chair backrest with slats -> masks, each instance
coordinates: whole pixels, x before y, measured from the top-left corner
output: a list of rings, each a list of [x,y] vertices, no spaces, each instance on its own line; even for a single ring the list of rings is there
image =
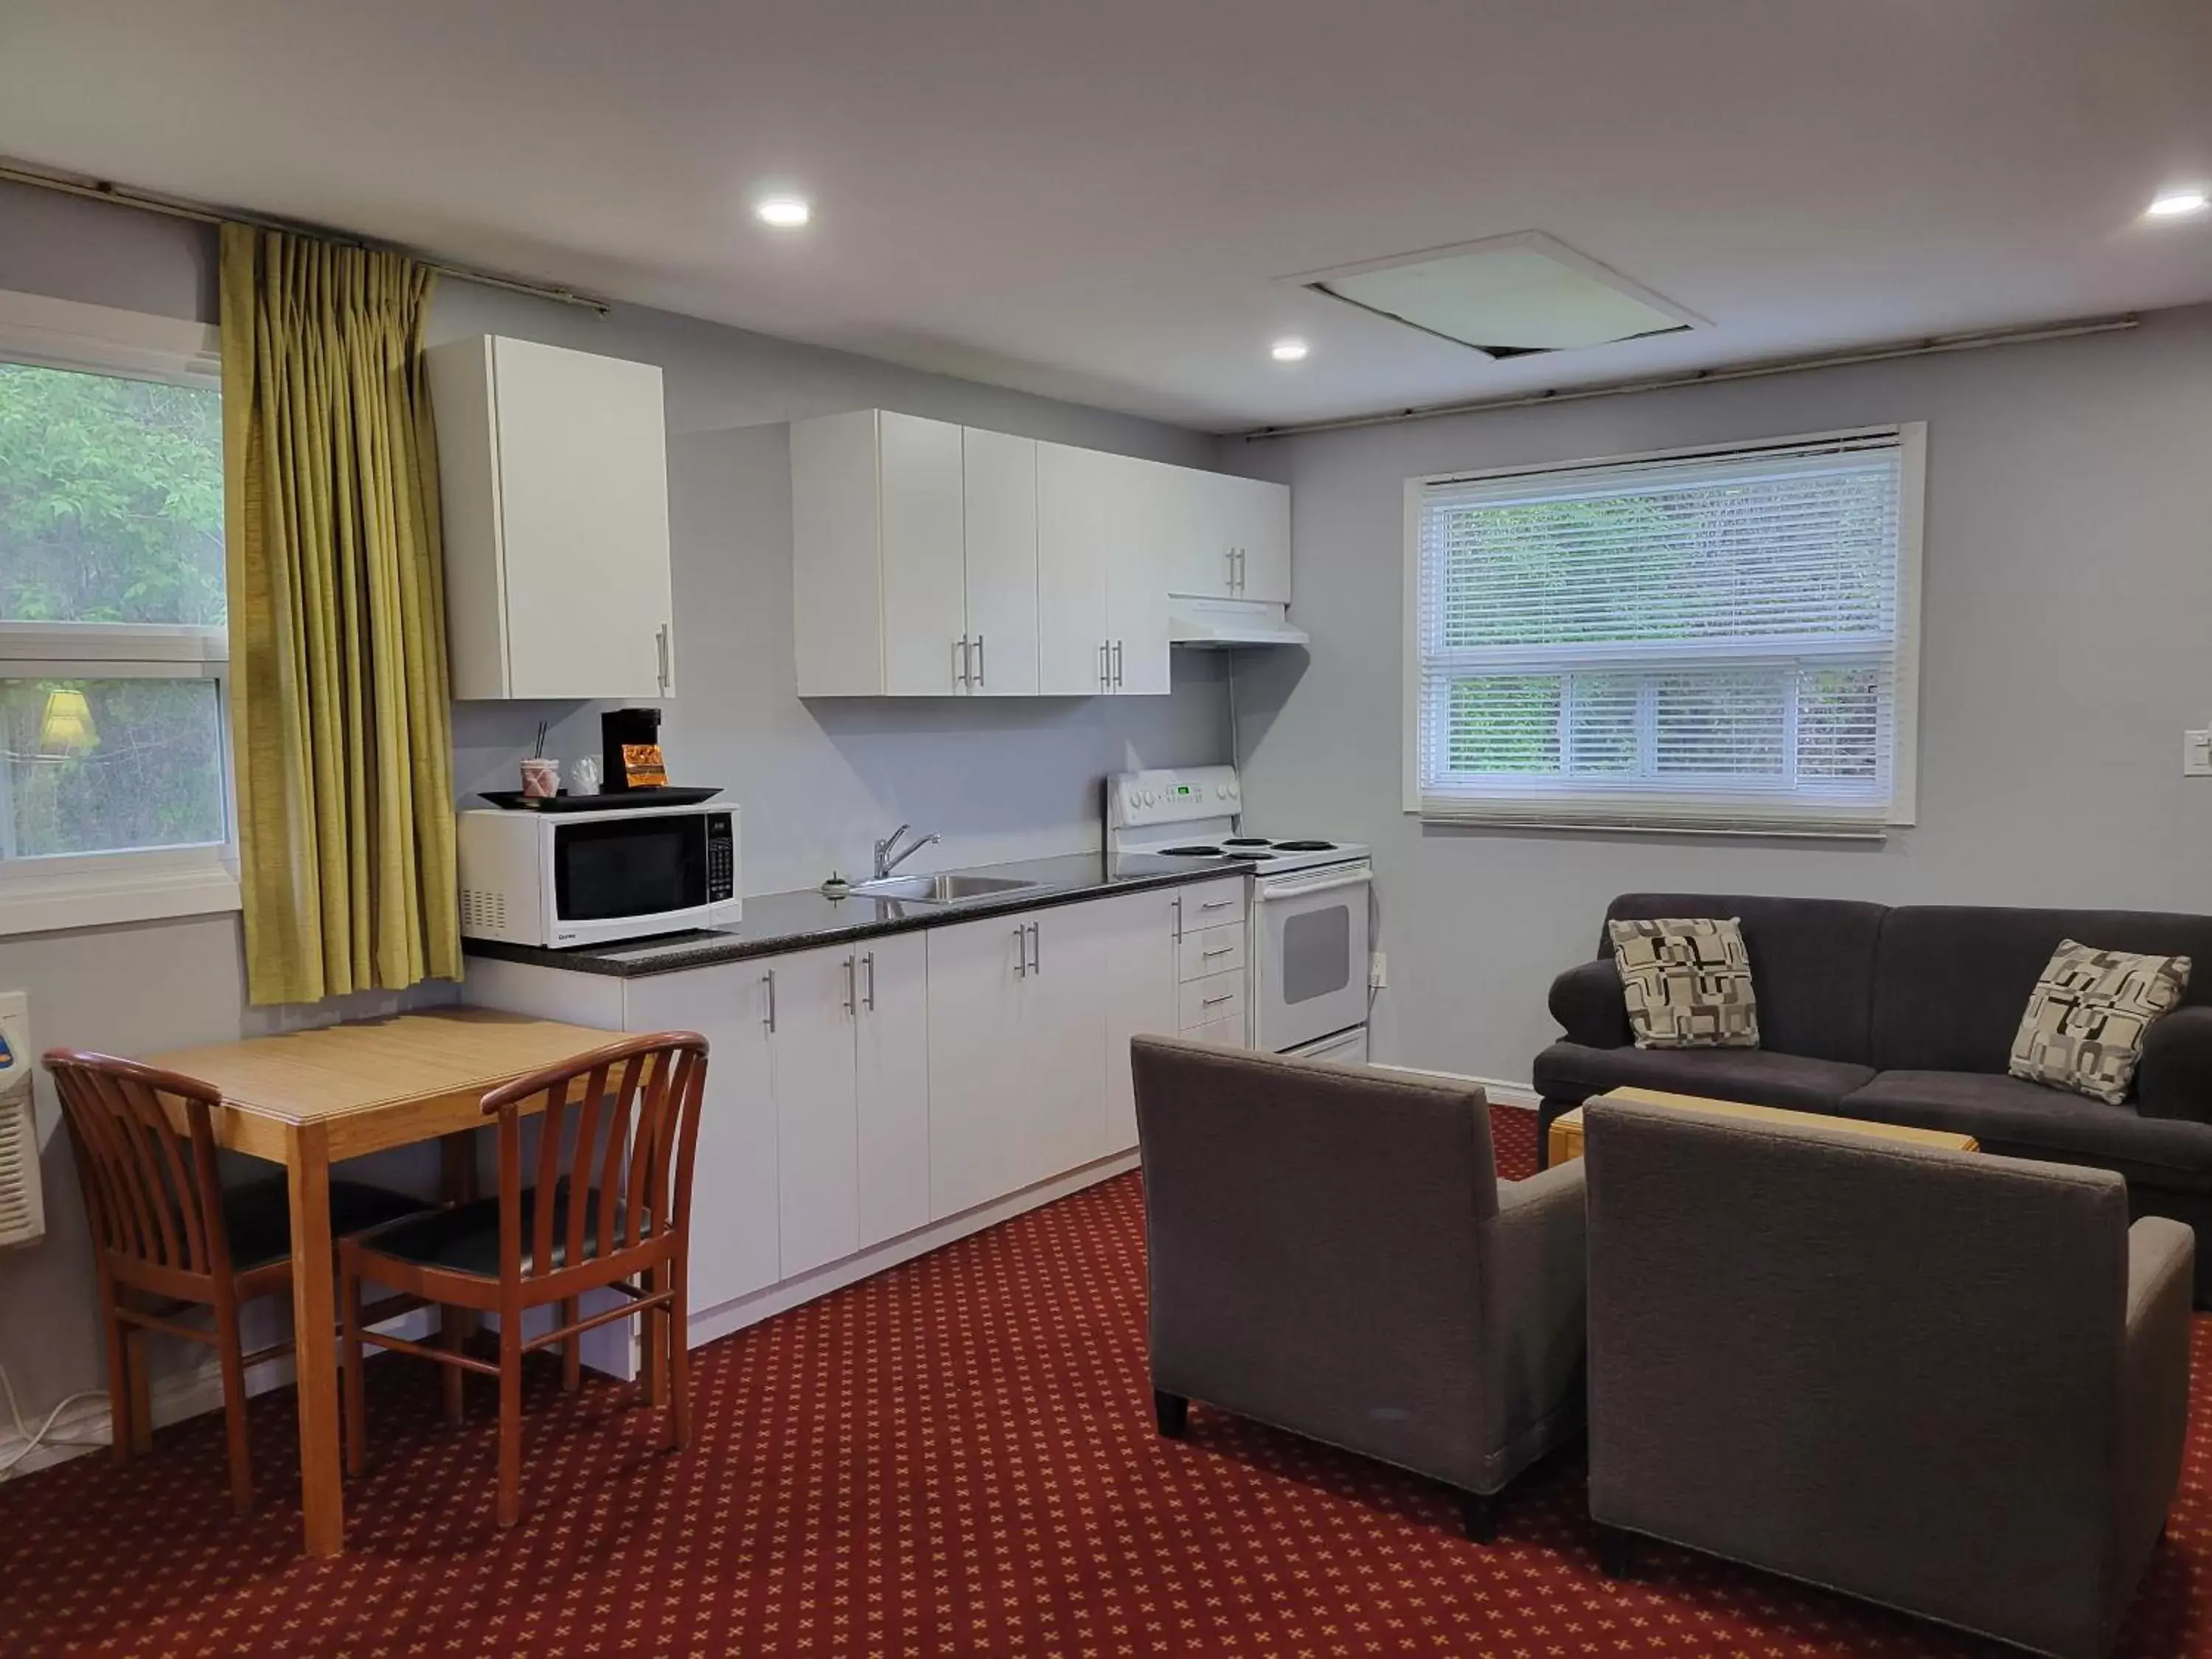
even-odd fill
[[[706,1072],[708,1042],[696,1032],[666,1031],[625,1039],[507,1084],[484,1097],[483,1110],[498,1115],[502,1278],[536,1277],[548,1275],[556,1257],[570,1266],[592,1255],[603,1264],[627,1251],[667,1243],[688,1235],[694,1151]],[[538,1105],[541,1121],[534,1157],[525,1156],[520,1121],[532,1104]],[[528,1164],[538,1194],[528,1237],[523,1235],[520,1206]]]
[[[61,1099],[94,1236],[109,1271],[142,1283],[151,1275],[227,1275],[230,1266],[211,1118],[220,1091],[195,1079],[99,1053],[56,1049],[43,1057]],[[163,1102],[164,1095],[176,1102],[184,1126],[180,1131]]]

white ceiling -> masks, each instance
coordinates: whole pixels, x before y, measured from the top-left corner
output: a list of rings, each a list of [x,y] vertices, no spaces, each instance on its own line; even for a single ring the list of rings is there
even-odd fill
[[[2212,4],[2206,0],[10,0],[0,11],[0,153],[136,185],[356,230],[455,258],[926,368],[1225,430],[1942,332],[2212,300],[2212,218],[2148,227],[2136,216],[2161,185],[2212,179]],[[1710,331],[1500,363],[1281,284],[1281,276],[1533,228],[1547,232],[1710,321]],[[754,223],[750,203],[777,184],[813,198],[815,225],[778,235]],[[1312,341],[1304,363],[1278,365],[1267,347],[1287,332]]]

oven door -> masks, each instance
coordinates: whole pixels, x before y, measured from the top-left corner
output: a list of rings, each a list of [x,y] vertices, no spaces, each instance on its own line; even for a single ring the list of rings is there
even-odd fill
[[[1364,862],[1322,866],[1255,880],[1253,894],[1252,927],[1256,1048],[1264,1052],[1281,1053],[1364,1024],[1368,1014],[1369,911],[1370,866]]]
[[[705,927],[709,915],[709,864],[706,814],[693,811],[550,820],[544,890],[550,895],[549,944],[562,949]]]

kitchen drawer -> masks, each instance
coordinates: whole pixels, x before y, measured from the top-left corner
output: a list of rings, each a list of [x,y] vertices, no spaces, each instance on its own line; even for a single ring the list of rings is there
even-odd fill
[[[1241,922],[1218,926],[1183,933],[1179,949],[1179,981],[1187,982],[1208,975],[1243,969],[1246,963],[1246,931]]]
[[[1248,882],[1243,876],[1193,884],[1183,888],[1180,896],[1180,931],[1185,939],[1195,933],[1233,923],[1241,925],[1246,916]]]
[[[1241,1018],[1214,1021],[1182,1032],[1181,1036],[1188,1040],[1240,1049],[1249,1047],[1245,1023]]]
[[[1180,987],[1180,1029],[1187,1032],[1202,1025],[1232,1020],[1241,1024],[1244,1021],[1247,994],[1246,975],[1241,969],[1190,980]]]

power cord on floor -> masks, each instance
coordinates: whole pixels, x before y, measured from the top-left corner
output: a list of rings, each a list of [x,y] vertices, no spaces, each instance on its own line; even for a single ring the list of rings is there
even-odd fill
[[[107,1398],[103,1390],[88,1390],[68,1395],[53,1407],[35,1432],[27,1427],[4,1367],[0,1367],[0,1393],[4,1393],[9,1411],[16,1432],[24,1443],[0,1465],[0,1482],[12,1478],[15,1469],[43,1445],[87,1447],[107,1444],[106,1440],[47,1439],[48,1435],[64,1410],[81,1401]]]

